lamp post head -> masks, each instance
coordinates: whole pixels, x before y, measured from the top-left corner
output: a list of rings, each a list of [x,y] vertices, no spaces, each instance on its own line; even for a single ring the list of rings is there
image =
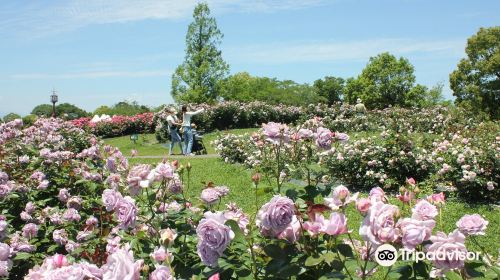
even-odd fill
[[[57,96],[56,91],[53,91],[53,94],[51,96],[51,102],[54,103],[58,102],[58,94]]]

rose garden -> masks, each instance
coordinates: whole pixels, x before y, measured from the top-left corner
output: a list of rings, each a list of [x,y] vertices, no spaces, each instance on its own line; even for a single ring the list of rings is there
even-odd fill
[[[162,139],[165,122],[162,110],[154,115],[112,119],[96,123],[83,120],[39,119],[32,125],[24,125],[20,119],[0,125],[0,197],[1,201],[0,232],[0,274],[11,279],[204,279],[426,279],[432,277],[455,279],[478,277],[498,279],[499,210],[494,204],[499,201],[498,170],[500,142],[498,123],[478,120],[463,110],[438,107],[423,110],[393,109],[367,111],[366,115],[356,115],[352,106],[338,104],[333,106],[314,105],[303,107],[283,106],[279,108],[261,103],[226,103],[215,106],[207,106],[195,121],[209,133],[206,138],[209,154],[215,154],[214,158],[168,157],[166,148],[157,144],[155,138]],[[442,259],[417,261],[400,259],[391,266],[378,265],[375,250],[384,243],[412,252],[479,252],[478,260],[466,260],[453,256]],[[108,138],[127,132],[144,133],[134,145],[127,136]],[[210,122],[228,114],[234,115],[225,122]],[[155,154],[165,158],[140,157]]]
[[[494,2],[447,1],[363,1],[283,0],[241,0],[208,1],[227,30],[230,44],[224,51],[233,68],[223,59],[221,46],[223,35],[206,1],[72,1],[0,1],[0,37],[5,40],[0,78],[0,205],[0,280],[75,280],[288,279],[292,280],[364,279],[500,279],[500,28]],[[60,97],[54,88],[48,104],[41,104],[26,112],[50,83],[62,87]],[[194,8],[183,45],[179,32],[190,9]],[[171,66],[179,61],[180,45],[184,46],[185,58],[175,69]],[[361,62],[369,59],[363,69],[352,75]]]

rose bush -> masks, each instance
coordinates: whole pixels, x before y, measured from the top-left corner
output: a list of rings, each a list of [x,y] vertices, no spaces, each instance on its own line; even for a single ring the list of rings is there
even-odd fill
[[[71,121],[75,126],[81,128],[90,133],[105,138],[115,137],[124,135],[148,133],[152,133],[154,131],[153,118],[153,113],[142,113],[134,116],[126,116],[114,115],[111,119],[98,122],[92,122],[91,118],[87,117],[76,119]]]
[[[478,216],[465,216],[457,222],[457,229],[449,233],[433,231],[440,216],[438,206],[446,202],[440,194],[425,196],[411,188],[413,194],[404,205],[391,204],[382,188],[373,188],[368,196],[352,193],[346,186],[340,186],[316,170],[318,160],[343,146],[347,137],[323,127],[319,119],[314,119],[299,127],[267,123],[251,140],[260,152],[268,156],[257,167],[277,179],[277,189],[270,190],[260,185],[261,175],[253,175],[253,193],[257,199],[270,191],[276,195],[261,207],[256,201],[254,213],[245,213],[233,203],[224,208],[219,199],[229,192],[229,187],[208,184],[199,199],[187,199],[184,194],[190,183],[191,166],[163,160],[154,166],[142,164],[131,166],[118,149],[103,144],[79,128],[58,120],[40,119],[31,127],[23,129],[20,121],[0,125],[0,184],[3,191],[0,200],[0,277],[11,279],[154,279],[289,279],[368,278],[379,269],[374,254],[377,247],[384,243],[421,252],[468,252],[464,241],[486,232],[489,222]],[[460,277],[474,273],[490,279],[500,276],[494,261],[486,254],[483,262],[470,263],[454,255],[447,255],[447,259],[428,262],[423,266],[413,262],[397,262],[385,277],[393,279],[408,279],[408,270],[414,278],[428,278],[433,276]],[[294,177],[305,179],[309,183],[283,195],[279,183]],[[349,228],[346,210],[350,207],[359,209],[360,227]],[[406,180],[406,187],[417,185],[413,180]],[[283,163],[271,163],[277,157],[282,157]],[[352,234],[358,232],[361,240]]]

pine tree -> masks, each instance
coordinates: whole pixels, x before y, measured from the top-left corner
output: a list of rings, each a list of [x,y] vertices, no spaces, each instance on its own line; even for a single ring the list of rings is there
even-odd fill
[[[229,73],[229,65],[223,60],[221,51],[218,48],[222,40],[223,35],[217,26],[215,18],[210,16],[210,9],[206,3],[200,3],[195,7],[193,15],[194,21],[189,25],[186,37],[186,55],[183,64],[179,65],[172,77],[172,89],[171,93],[175,100],[179,102],[188,102],[197,103],[214,101],[218,97],[219,89],[219,82]]]

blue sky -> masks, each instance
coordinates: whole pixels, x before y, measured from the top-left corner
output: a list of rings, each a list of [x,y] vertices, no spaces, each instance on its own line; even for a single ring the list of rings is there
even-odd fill
[[[134,100],[147,105],[157,105],[172,102],[170,94],[170,75],[183,60],[185,34],[196,0],[53,0],[39,1],[3,0],[0,4],[0,116],[10,112],[28,114],[35,105],[47,103],[53,86],[59,92],[60,102],[69,102],[90,111],[101,105],[110,105],[123,100]],[[448,85],[448,75],[463,56],[467,38],[476,33],[479,27],[500,25],[500,1],[365,0],[214,0],[208,2],[224,36],[222,45],[223,57],[230,65],[232,73],[247,71],[253,75],[274,77],[310,83],[327,75],[349,77],[358,75],[366,64],[369,57],[385,51],[408,58],[415,67],[417,82],[430,86],[443,81],[447,98],[452,98]]]

